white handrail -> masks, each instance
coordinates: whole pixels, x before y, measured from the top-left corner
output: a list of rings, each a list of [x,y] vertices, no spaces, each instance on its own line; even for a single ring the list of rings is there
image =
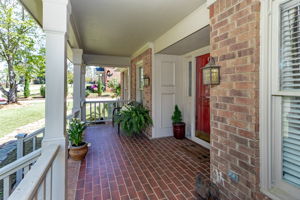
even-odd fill
[[[24,142],[28,141],[34,137],[42,133],[43,135],[45,131],[45,128],[42,128],[28,135],[24,138]]]
[[[55,159],[59,149],[59,145],[54,144],[56,145],[50,145],[43,147],[42,155],[39,158],[32,168],[27,174],[14,191],[8,199],[9,200],[31,200],[37,198],[38,198],[38,193],[40,189],[43,195],[45,195],[47,191],[44,190],[51,190],[52,186],[52,180],[46,180],[47,177],[51,179],[52,179],[52,170],[51,170],[53,162]],[[51,185],[46,185],[49,184]]]
[[[41,149],[39,149],[35,151],[13,162],[7,165],[2,168],[0,168],[0,180],[1,180],[14,173],[20,169],[21,169],[31,164],[37,160],[41,154]]]

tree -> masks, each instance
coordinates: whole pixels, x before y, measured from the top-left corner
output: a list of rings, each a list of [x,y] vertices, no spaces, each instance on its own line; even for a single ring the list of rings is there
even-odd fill
[[[39,36],[41,32],[35,22],[24,10],[17,0],[0,0],[0,59],[5,62],[7,66],[8,80],[8,90],[5,89],[1,82],[0,85],[0,90],[7,98],[8,103],[13,103],[17,102],[17,90],[18,82],[21,76],[30,80],[32,77],[33,71],[36,71],[35,66],[44,67],[36,63],[44,63],[44,56],[45,55],[41,54],[43,46],[38,43],[40,38]]]

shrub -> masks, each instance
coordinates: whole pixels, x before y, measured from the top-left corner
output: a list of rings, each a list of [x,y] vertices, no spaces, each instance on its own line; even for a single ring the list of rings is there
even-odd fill
[[[40,95],[44,98],[45,98],[46,88],[43,84],[40,88]]]
[[[101,96],[104,88],[102,81],[99,80],[98,83],[97,90],[98,96]]]
[[[24,89],[24,97],[27,98],[30,96],[30,89],[29,86],[30,88],[30,83],[29,79],[25,78]]]
[[[182,121],[182,115],[180,110],[178,106],[179,105],[175,105],[175,110],[172,117],[172,120],[174,124],[179,123],[183,122]]]
[[[91,92],[88,90],[86,90],[85,93],[85,97],[88,97],[89,96]]]

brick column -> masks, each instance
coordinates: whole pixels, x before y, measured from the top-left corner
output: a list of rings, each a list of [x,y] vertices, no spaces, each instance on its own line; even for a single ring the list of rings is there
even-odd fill
[[[222,199],[261,199],[265,198],[259,191],[259,117],[259,54],[260,42],[259,33],[260,11],[260,0],[217,0],[210,8],[211,34],[211,55],[216,58],[217,64],[221,66],[221,85],[211,87],[211,179],[220,186]],[[234,182],[226,175],[231,171],[235,173],[239,176],[238,182]]]

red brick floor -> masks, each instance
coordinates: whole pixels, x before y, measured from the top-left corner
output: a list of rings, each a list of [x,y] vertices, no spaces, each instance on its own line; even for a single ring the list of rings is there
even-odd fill
[[[157,199],[197,199],[194,192],[195,186],[195,176],[200,173],[207,178],[209,177],[209,161],[207,160],[202,162],[194,156],[188,153],[181,148],[182,145],[195,144],[187,139],[181,140],[177,140],[173,137],[149,140],[145,137],[134,137],[118,136],[115,129],[108,125],[94,126],[88,128],[86,134],[87,141],[91,143],[86,159],[81,164],[78,180],[76,194],[76,200],[97,200],[102,200],[110,199],[115,200],[122,199],[150,199],[148,200]]]

